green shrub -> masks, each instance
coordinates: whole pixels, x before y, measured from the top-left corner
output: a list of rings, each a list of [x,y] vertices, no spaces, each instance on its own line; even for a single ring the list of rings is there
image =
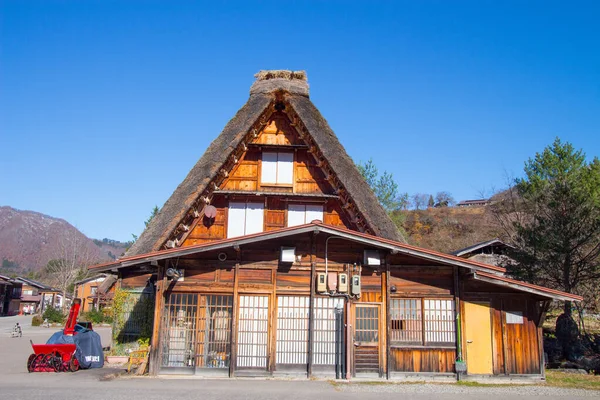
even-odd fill
[[[49,323],[63,323],[65,316],[61,311],[52,307],[47,307],[42,316],[43,320],[47,319]]]
[[[83,319],[84,319],[93,323],[94,324],[100,324],[104,322],[105,318],[105,316],[103,312],[98,310],[90,310],[82,315]]]
[[[38,315],[34,315],[32,319],[31,325],[34,326],[41,326],[42,322],[43,324],[43,320],[42,316]]]

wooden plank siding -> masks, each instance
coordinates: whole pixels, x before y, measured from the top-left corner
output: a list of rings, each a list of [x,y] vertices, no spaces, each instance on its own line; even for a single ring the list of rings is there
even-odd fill
[[[215,192],[209,202],[217,209],[217,215],[212,221],[203,217],[203,209],[191,225],[189,233],[184,236],[182,247],[227,238],[228,201],[259,201],[265,204],[263,224],[263,231],[271,231],[288,226],[287,208],[289,204],[322,204],[324,209],[323,222],[329,225],[342,226],[351,229],[356,229],[337,199],[318,197],[319,194],[332,196],[336,194],[321,167],[310,153],[306,144],[299,136],[286,115],[282,113],[274,113],[253,142],[248,144],[247,149],[229,171],[224,171],[227,176],[218,188],[225,193]],[[292,185],[262,184],[260,180],[262,151],[285,151],[294,153],[293,180]],[[256,192],[268,192],[269,195],[257,197]],[[303,194],[316,197],[297,197]]]
[[[308,233],[306,235],[276,239],[265,242],[244,245],[237,251],[231,249],[208,252],[171,261],[167,264],[185,270],[183,281],[160,280],[159,291],[167,293],[190,293],[200,295],[233,295],[230,377],[235,374],[239,296],[267,296],[269,300],[267,358],[265,373],[276,373],[283,366],[277,364],[277,342],[284,343],[284,339],[276,336],[278,324],[277,309],[279,296],[305,296],[309,302],[329,297],[315,293],[312,273],[324,271],[325,242],[327,235]],[[412,326],[410,321],[390,315],[390,304],[404,298],[414,301],[425,314],[428,300],[455,301],[454,268],[442,265],[420,264],[416,258],[400,264],[396,256],[382,253],[383,264],[377,267],[361,266],[364,246],[341,239],[328,241],[328,272],[346,272],[351,275],[360,268],[362,292],[360,298],[350,300],[344,311],[346,325],[352,323],[356,306],[380,305],[378,330],[380,375],[393,377],[403,373],[453,373],[457,353],[455,342],[437,343],[421,334],[419,343],[401,342],[396,330],[392,342],[391,331],[399,326]],[[461,301],[485,301],[490,303],[491,332],[489,333],[493,352],[493,375],[540,374],[539,330],[536,324],[539,318],[538,297],[509,290],[502,292],[489,284],[470,281],[466,274],[457,274],[459,292],[458,296]],[[152,279],[152,274],[121,271],[121,287],[143,287]],[[299,257],[295,263],[279,263],[280,246],[294,246]],[[506,311],[523,313],[523,324],[506,324]],[[348,370],[355,368],[353,342],[349,339],[346,343]],[[318,374],[324,373],[321,364],[313,370],[311,354],[307,354],[306,370]],[[315,338],[309,333],[306,337],[311,353]],[[413,321],[425,330],[425,317]],[[225,253],[225,261],[219,261],[219,253]],[[446,333],[454,338],[454,332],[444,328]],[[352,339],[352,331],[344,335]],[[301,374],[304,368],[296,368]],[[279,352],[280,359],[286,358]],[[464,309],[460,314],[464,319]]]
[[[392,347],[390,350],[390,358],[389,363],[391,371],[396,372],[422,372],[445,373],[453,373],[456,354],[455,349],[417,349]]]

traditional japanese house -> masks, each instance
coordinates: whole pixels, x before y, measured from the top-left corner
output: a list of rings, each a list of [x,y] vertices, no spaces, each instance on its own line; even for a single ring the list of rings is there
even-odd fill
[[[121,289],[155,292],[155,302],[150,367],[153,374],[183,373],[213,376],[278,376],[283,375],[394,378],[413,374],[454,377],[458,370],[470,376],[511,375],[543,376],[541,324],[548,301],[580,299],[576,296],[506,278],[503,268],[411,246],[406,244],[328,125],[309,98],[308,86],[304,72],[260,71],[246,103],[214,141],[123,259],[90,268],[96,271],[117,273]]]
[[[110,306],[114,294],[116,279],[114,275],[101,273],[76,282],[75,283],[75,297],[81,299],[81,310],[85,312],[93,310],[99,310],[107,306]]]

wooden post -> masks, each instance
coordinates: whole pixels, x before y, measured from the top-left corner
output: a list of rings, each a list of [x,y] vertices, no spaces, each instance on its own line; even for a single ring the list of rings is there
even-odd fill
[[[309,321],[308,344],[308,355],[307,376],[312,377],[313,351],[313,344],[314,336],[313,332],[314,326],[314,304],[315,282],[315,270],[316,262],[315,258],[316,252],[316,236],[318,232],[311,234],[311,252],[310,257],[311,267],[310,286],[309,309]]]
[[[238,291],[239,269],[239,250],[238,253],[238,261],[235,265],[234,276],[233,303],[232,312],[231,333],[230,338],[230,356],[229,377],[235,377],[235,372],[237,356],[237,337],[238,311],[239,304],[238,297]]]
[[[271,279],[273,283],[273,289],[272,289],[269,303],[270,309],[268,328],[269,337],[268,338],[268,359],[267,370],[272,373],[275,369],[276,353],[276,334],[277,322],[276,324],[277,312],[276,281],[277,265],[271,270]]]
[[[162,313],[164,306],[164,293],[166,282],[165,268],[160,265],[158,267],[155,300],[155,305],[152,336],[151,339],[151,347],[149,355],[149,374],[156,376],[160,370],[161,356],[159,349],[160,349],[160,332]]]
[[[391,314],[390,310],[391,304],[390,276],[389,262],[388,264],[386,256],[385,273],[385,289],[386,287],[385,296],[385,303],[384,301],[386,320],[386,342],[385,353],[386,361],[385,365],[386,379],[390,380],[391,376],[390,368],[391,350]]]
[[[545,318],[548,309],[551,301],[544,301],[542,302],[538,302],[539,305],[538,310],[539,311],[538,320],[536,324],[538,336],[538,342],[540,365],[540,372],[544,380],[546,378],[545,369],[544,344],[543,346],[543,328],[542,328]]]
[[[502,347],[504,363],[504,374],[508,376],[508,367],[507,367],[509,360],[507,356],[507,344],[506,321],[504,309],[505,307],[505,301],[503,297],[500,302],[501,305],[500,310],[500,321],[502,332]]]

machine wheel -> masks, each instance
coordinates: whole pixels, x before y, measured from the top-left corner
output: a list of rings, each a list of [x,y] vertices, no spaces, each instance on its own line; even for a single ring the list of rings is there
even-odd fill
[[[35,368],[35,364],[34,361],[36,358],[36,353],[35,355],[34,353],[30,355],[27,362],[27,369],[29,373],[33,372]]]
[[[71,358],[69,361],[69,370],[72,372],[76,372],[78,369],[79,371],[80,366],[78,361],[74,353],[71,357]]]
[[[50,353],[45,355],[43,360],[44,364],[44,366],[48,372],[55,371],[53,372],[58,372],[58,370],[57,366],[55,362],[55,358],[54,354]]]
[[[43,365],[45,355],[43,354],[37,354],[34,359],[33,359],[31,364],[32,372],[38,372],[38,368]]]

